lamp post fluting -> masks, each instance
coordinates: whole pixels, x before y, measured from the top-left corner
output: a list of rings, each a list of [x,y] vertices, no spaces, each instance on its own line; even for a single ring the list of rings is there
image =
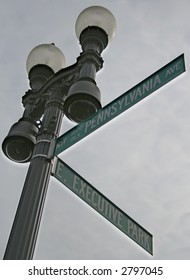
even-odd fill
[[[96,74],[103,66],[103,62],[101,54],[114,34],[116,25],[114,17],[107,9],[97,6],[93,6],[84,10],[79,16],[76,23],[76,33],[82,47],[82,51],[75,64],[65,68],[65,58],[61,51],[53,44],[46,44],[40,45],[34,48],[29,55],[27,61],[27,68],[31,89],[27,91],[22,100],[25,109],[22,118],[12,126],[2,145],[3,152],[10,159],[19,163],[23,163],[30,162],[28,171],[19,203],[3,259],[27,260],[32,259],[34,252],[49,181],[54,160],[54,151],[56,138],[58,138],[63,116],[66,115],[69,119],[78,123],[82,121],[93,114],[101,108],[101,104],[100,91],[95,82]]]

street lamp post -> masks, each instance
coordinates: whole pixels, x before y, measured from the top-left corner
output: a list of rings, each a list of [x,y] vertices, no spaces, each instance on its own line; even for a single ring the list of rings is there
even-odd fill
[[[103,64],[101,54],[115,33],[116,22],[111,12],[102,7],[97,6],[93,6],[84,10],[79,16],[76,22],[76,34],[79,39],[82,48],[82,52],[78,58],[76,63],[66,68],[64,54],[53,44],[46,44],[40,45],[34,48],[29,55],[27,61],[27,69],[29,77],[31,89],[23,96],[23,104],[25,109],[22,118],[12,126],[2,145],[3,152],[10,159],[16,162],[21,163],[30,162],[29,168],[10,235],[4,256],[4,259],[32,259],[34,252],[36,242],[41,218],[54,158],[55,141],[58,135],[64,113],[69,119],[78,123],[90,116],[101,108],[100,91],[96,84],[95,80],[96,72],[102,68]]]

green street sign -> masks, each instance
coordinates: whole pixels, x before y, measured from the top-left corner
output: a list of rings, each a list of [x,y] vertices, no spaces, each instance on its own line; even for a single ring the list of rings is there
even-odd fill
[[[93,115],[89,118],[83,121],[58,138],[57,138],[55,146],[54,155],[55,156],[62,152],[103,125],[111,120],[137,103],[155,91],[175,78],[179,75],[185,72],[185,68],[184,53],[169,63],[135,86],[114,100],[98,111]]]
[[[56,178],[62,183],[69,189],[100,214],[120,230],[134,241],[149,253],[153,256],[153,236],[145,229],[136,222],[129,216],[99,191],[78,174],[59,158],[56,158],[55,167],[52,175]]]

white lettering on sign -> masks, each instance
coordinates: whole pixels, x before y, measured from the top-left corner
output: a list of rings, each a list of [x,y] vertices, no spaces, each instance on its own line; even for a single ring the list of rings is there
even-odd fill
[[[63,168],[64,166],[62,163],[58,162],[56,169],[56,174],[58,178],[58,179],[62,179]]]
[[[62,182],[71,190],[87,203],[99,213],[112,223],[118,228],[130,237],[141,246],[147,250],[147,251],[152,253],[152,238],[150,234],[145,230],[114,204],[97,190],[86,181],[75,173],[68,167],[59,160],[56,167],[55,176]]]
[[[138,243],[140,244],[148,250],[150,250],[150,239],[149,241],[150,236],[144,231],[133,222],[132,221],[128,219],[128,233],[132,238],[133,239]]]
[[[88,119],[83,121],[75,127],[68,131],[57,139],[55,148],[54,155],[57,155],[65,150],[100,127],[137,103],[155,91],[159,88],[175,78],[179,75],[185,72],[185,68],[184,55],[182,54],[171,62],[166,65],[156,72],[123,94],[101,109]]]
[[[151,242],[149,234],[145,231],[129,218],[125,218],[127,217],[116,207],[95,190],[86,182],[76,175],[74,175],[72,188],[74,191],[76,193],[85,201],[89,204],[96,210],[111,222],[119,228],[124,232],[126,233],[134,240],[143,247],[147,249],[149,251],[151,250],[150,246]]]
[[[181,67],[180,63],[181,64],[179,61],[178,63],[177,63],[174,65],[170,67],[168,68],[170,69],[167,69],[165,77],[166,76],[167,77],[172,74],[174,74],[175,71],[179,71]]]
[[[106,199],[93,189],[85,182],[79,177],[76,175],[74,175],[73,184],[72,188],[81,197],[100,213],[112,222],[112,223],[121,228],[123,227],[122,222],[122,218],[123,214],[115,207],[110,203]]]
[[[147,94],[155,88],[159,86],[161,84],[161,80],[158,74],[156,76],[147,80],[143,83],[134,89],[129,92],[130,93],[126,95],[117,100],[112,104],[103,110],[102,110],[92,118],[88,121],[85,124],[85,133],[89,130],[95,129],[98,126],[105,122],[109,119],[114,117],[115,115],[120,114],[120,112],[125,110],[126,107],[135,102],[140,98]]]
[[[96,210],[100,213],[119,228],[128,234],[129,236],[143,247],[150,251],[150,236],[144,231],[135,223],[130,219],[125,217],[122,212],[121,212],[113,205],[97,192],[90,186],[79,177],[76,175],[74,175],[73,184],[72,188],[81,197],[87,202]]]

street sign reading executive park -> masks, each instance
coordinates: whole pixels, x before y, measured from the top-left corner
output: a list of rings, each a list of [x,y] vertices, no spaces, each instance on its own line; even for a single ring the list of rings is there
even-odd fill
[[[146,230],[136,222],[105,196],[88,182],[66,164],[61,159],[57,158],[55,166],[55,171],[51,174],[56,178],[74,193],[78,196],[100,214],[120,230],[148,252],[153,255],[153,236]]]
[[[65,133],[56,140],[54,155],[56,156],[71,146],[91,133],[117,116],[137,103],[152,93],[178,76],[184,72],[185,70],[184,53],[160,69],[138,84],[114,100],[98,111],[93,115]]]

